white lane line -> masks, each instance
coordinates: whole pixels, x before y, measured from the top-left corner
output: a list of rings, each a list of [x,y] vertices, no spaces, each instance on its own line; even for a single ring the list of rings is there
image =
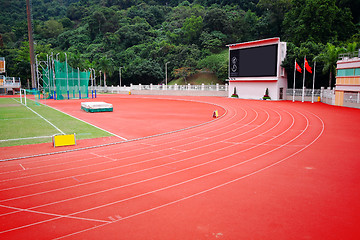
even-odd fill
[[[90,172],[83,174],[75,175],[78,176],[88,175],[92,173],[97,173],[111,170],[126,167],[148,162],[154,161],[158,159],[164,158],[181,154],[181,152],[178,152],[164,156],[161,156],[138,162],[128,164],[106,169]],[[226,149],[232,146],[227,146],[222,148],[218,149],[188,158],[182,159],[178,161],[155,166],[155,167],[150,168],[144,170],[149,170],[154,168],[181,162],[197,157],[202,156],[218,151]],[[65,177],[63,178],[57,179],[40,182],[19,186],[2,189],[0,191],[3,191],[13,189],[45,183],[56,181],[59,180],[68,179],[71,177]],[[5,182],[11,180],[15,180],[20,179],[37,176],[47,174],[51,174],[65,171],[70,169],[65,169],[67,170],[63,170],[38,174],[20,177],[15,178],[11,179],[6,179],[0,180],[0,182]],[[58,190],[65,189],[61,188],[59,189],[55,189],[47,191],[20,197],[10,199],[2,200],[0,202],[8,200],[12,200],[29,196],[31,196]],[[215,145],[218,143],[214,143],[204,146],[200,146],[191,150],[194,151],[208,146]],[[245,134],[253,131],[261,126],[259,126],[255,128],[244,132],[235,136],[234,137]],[[94,182],[107,180],[121,176],[116,176],[102,179],[96,181],[88,182],[89,184]],[[148,152],[137,155],[138,156],[146,155],[150,153],[156,153],[164,150],[157,150],[155,151]],[[281,122],[281,117],[277,124],[265,132],[265,133],[271,130],[277,126]],[[269,114],[267,113],[268,116],[266,120],[262,125],[264,125],[269,119]],[[255,136],[244,141],[245,142],[257,137]],[[127,157],[121,159],[123,160],[128,158],[132,158],[135,156],[131,156]],[[255,121],[258,117],[257,113],[256,116],[251,122]],[[184,146],[190,144],[188,143],[179,146]],[[73,169],[82,168],[83,167],[71,168]],[[232,139],[233,137],[231,137],[227,139]],[[275,112],[280,115],[276,110]],[[71,186],[72,188],[76,186]]]
[[[72,168],[54,171],[52,172],[48,172],[37,174],[25,176],[14,178],[9,178],[1,180],[0,181],[1,182],[11,181],[14,180],[27,178],[37,176],[56,173],[86,167],[104,164],[108,163],[106,162],[102,163],[99,163],[83,166]],[[122,153],[128,153],[134,151],[139,151],[143,153],[136,155],[137,157],[149,154],[150,153],[154,153],[159,152],[164,150],[160,149],[162,150],[150,151],[144,151],[144,149],[148,149],[148,147],[143,147],[145,148],[138,148],[134,150],[130,150]],[[181,145],[177,145],[177,147],[184,146],[198,142],[200,142],[203,140],[199,140],[197,141],[191,141],[190,143],[186,143]],[[246,110],[243,110],[246,112],[245,116],[238,120],[232,124],[230,125],[236,125],[236,123],[241,122],[248,114]],[[237,131],[242,128],[248,125],[246,123],[245,125],[235,128],[228,132],[230,132]],[[174,141],[167,141],[166,144],[173,143],[175,143],[179,141],[183,141],[184,139],[175,138],[177,139]],[[217,138],[222,135],[228,135],[228,134],[222,132],[222,134],[218,135],[214,135],[213,139],[214,138]],[[237,135],[237,136],[245,134],[252,131],[253,130],[249,130]],[[135,157],[133,154],[132,156],[127,157],[120,159],[122,160]],[[146,162],[151,161],[151,158],[150,160],[134,163],[135,164],[143,163]],[[257,114],[256,116],[250,123],[256,120],[258,116]],[[194,150],[200,149],[203,147],[199,147],[191,149]],[[60,165],[64,163],[59,163],[61,164],[53,164],[49,166],[51,166]],[[31,168],[33,169],[37,169],[42,168],[45,166],[41,166],[36,168]],[[115,153],[113,154],[109,154],[106,156],[111,156],[119,153]],[[95,171],[92,173],[96,173],[100,171]],[[7,189],[3,189],[0,191],[5,190],[9,190]],[[237,111],[235,111],[235,116],[237,113]],[[154,160],[158,159],[159,158],[154,158]],[[217,143],[214,143],[210,145],[213,145]],[[13,170],[9,173],[14,172]],[[30,186],[28,185],[22,185],[25,186]],[[171,154],[173,155],[177,154],[176,152],[175,154]],[[23,186],[19,186],[17,187],[21,187]],[[255,130],[256,128],[252,129]],[[117,148],[112,149],[113,150]],[[82,161],[84,160],[79,160]],[[127,166],[129,165],[124,165]]]
[[[0,142],[14,141],[25,140],[34,139],[47,138],[51,138],[54,136],[39,136],[35,137],[30,137],[24,138],[8,139],[0,140]]]
[[[45,105],[41,103],[43,105],[50,108],[60,112],[66,115],[78,120],[94,127],[108,133],[125,141],[129,140],[116,134],[99,127],[83,120],[71,115],[60,110],[54,107],[47,105]]]
[[[298,154],[310,146],[318,140],[323,133],[325,128],[324,123],[321,118],[320,119],[317,115],[313,114],[316,117],[321,121],[322,125],[322,130],[314,140],[302,148],[290,155],[274,163],[248,174],[232,180],[205,190],[199,192],[170,202],[165,204],[161,205],[130,215],[123,217],[116,221],[120,221],[141,215],[164,207],[169,206],[174,204],[197,196],[211,191],[222,187],[238,181],[249,177],[266,170],[277,165]],[[107,225],[111,223],[107,223],[100,225],[86,229],[75,232],[56,238],[57,239],[61,239],[95,229],[96,229]],[[297,137],[290,141],[291,142],[303,134],[301,132],[301,134],[297,136]]]
[[[227,157],[229,157],[225,156],[220,158],[196,165],[165,174],[154,177],[136,182],[121,186],[100,191],[91,193],[89,194],[85,194],[81,196],[70,198],[59,201],[46,204],[29,208],[30,209],[51,205],[62,202],[73,200],[84,197],[87,197],[93,195],[118,189],[149,181],[181,172],[218,161]],[[141,172],[147,171],[153,169],[170,165],[176,163],[181,162],[201,156],[208,154],[209,153],[198,155],[173,162],[155,166],[150,168],[144,169],[139,170],[119,175],[102,179],[71,186],[40,192],[24,196],[17,197],[0,201],[1,202],[32,196],[37,195],[48,193],[80,186],[81,185],[86,185],[91,183],[95,183],[110,179],[121,177]],[[277,136],[270,139],[258,145],[258,146],[262,145],[271,140],[287,132],[291,128],[294,123],[294,117],[293,119],[293,123],[288,129]],[[253,147],[234,153],[230,155],[231,156],[238,154],[257,147],[257,146],[253,146]],[[275,125],[266,132],[270,131],[280,124],[282,118],[280,117],[276,125]],[[269,120],[269,113],[268,117],[264,124]],[[231,147],[229,146],[221,149],[225,149]],[[215,150],[211,152],[215,152],[219,150]],[[168,158],[170,156],[163,156]],[[280,116],[278,112],[276,113]],[[246,140],[252,140],[251,139]]]
[[[21,165],[23,164],[19,164],[23,170],[27,170]]]
[[[21,208],[9,206],[1,204],[0,203],[0,207],[4,207],[5,208],[17,210],[20,212],[27,212],[39,214],[51,216],[54,216],[58,218],[69,218],[74,219],[91,221],[100,222],[109,222],[109,221],[98,219],[86,218],[78,217],[67,215],[57,214],[45,212],[32,210],[28,209]],[[7,230],[0,232],[1,233],[3,233],[9,231],[11,230]]]
[[[66,134],[61,130],[48,120],[35,111],[29,107],[23,104],[23,106],[24,106],[31,111],[37,115],[42,119],[48,123],[52,126],[59,132],[63,134]],[[16,100],[13,98],[16,102],[18,100]]]

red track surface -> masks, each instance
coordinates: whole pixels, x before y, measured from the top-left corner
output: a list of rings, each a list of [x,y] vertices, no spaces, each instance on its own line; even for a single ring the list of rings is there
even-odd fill
[[[245,100],[204,97],[149,97],[112,95],[102,97],[106,102],[119,101],[123,103],[122,119],[114,119],[113,113],[86,114],[69,105],[78,101],[61,101],[54,103],[60,109],[123,137],[130,139],[176,130],[201,123],[205,124],[185,130],[110,146],[6,162],[1,162],[0,183],[0,238],[8,239],[189,239],[360,239],[360,203],[360,160],[358,152],[360,128],[360,110],[330,106],[321,104]],[[208,117],[215,108],[221,110],[222,117],[213,121]],[[148,111],[157,104],[161,105],[164,112]]]

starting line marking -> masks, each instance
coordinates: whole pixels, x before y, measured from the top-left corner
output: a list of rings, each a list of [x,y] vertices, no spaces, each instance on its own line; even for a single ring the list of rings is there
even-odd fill
[[[54,136],[39,136],[35,137],[31,137],[23,138],[10,139],[0,140],[0,142],[14,141],[23,140],[35,139],[42,138],[51,138]]]

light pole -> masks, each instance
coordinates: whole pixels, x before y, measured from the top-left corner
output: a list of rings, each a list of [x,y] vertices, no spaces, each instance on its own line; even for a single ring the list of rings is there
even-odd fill
[[[167,64],[170,62],[166,62],[165,66],[166,80],[166,87],[168,83],[167,82]]]
[[[119,67],[119,83],[120,85],[119,86],[121,87],[121,69],[124,67]]]
[[[93,83],[94,81],[93,86],[97,87],[96,86],[96,72],[94,68],[92,68],[92,71],[94,72],[93,79]]]

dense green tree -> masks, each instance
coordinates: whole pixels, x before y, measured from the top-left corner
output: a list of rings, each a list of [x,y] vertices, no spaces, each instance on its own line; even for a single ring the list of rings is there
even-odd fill
[[[140,84],[138,83],[147,84],[156,84],[164,80],[164,73],[163,69],[160,64],[152,60],[145,59],[138,57],[136,57],[129,65],[125,67],[124,76],[127,83]]]
[[[108,58],[105,56],[98,60],[96,64],[99,71],[101,70],[104,75],[104,86],[107,86],[107,74],[110,75],[112,75],[114,71],[114,64],[113,59],[109,58]]]
[[[67,12],[66,15],[69,19],[74,20],[79,20],[83,18],[84,16],[88,15],[88,9],[84,5],[79,2],[75,3],[73,3],[67,8]]]
[[[198,63],[197,67],[201,69],[206,69],[210,70],[215,73],[218,78],[222,80],[223,80],[227,79],[228,75],[228,50],[224,50],[224,51],[218,54],[213,54],[204,58]]]
[[[228,23],[228,18],[227,13],[223,9],[215,7],[215,8],[210,9],[206,14],[204,18],[204,28],[208,30],[210,32],[214,31],[218,31],[223,33],[226,34],[230,34],[231,30],[231,29]]]
[[[145,20],[138,17],[136,17],[133,21],[133,23],[122,26],[116,33],[119,37],[119,44],[123,45],[125,47],[123,48],[128,48],[134,45],[136,45],[149,40],[152,36],[151,27]]]
[[[218,31],[214,31],[210,33],[206,32],[202,32],[201,37],[200,35],[201,46],[206,49],[210,50],[211,52],[215,53],[224,48],[227,38],[228,37],[224,34]]]
[[[350,37],[355,31],[354,25],[351,21],[351,12],[347,9],[340,9],[336,4],[336,0],[298,0],[296,1],[292,1],[292,7],[285,15],[284,24],[286,40],[297,44],[308,41],[320,42],[324,44],[330,41],[345,40]]]
[[[44,22],[44,26],[39,28],[40,35],[44,38],[55,38],[60,34],[63,32],[63,25],[59,22],[53,19],[51,19],[49,20]]]
[[[258,6],[263,12],[263,21],[261,22],[264,22],[263,27],[261,30],[263,35],[266,36],[280,36],[282,33],[282,25],[285,15],[289,10],[291,7],[291,0],[260,0],[258,4]]]
[[[71,67],[75,69],[77,68],[82,69],[84,69],[88,66],[85,66],[84,58],[83,57],[80,53],[76,52],[74,53],[69,53],[67,54],[68,59],[68,63]]]
[[[330,43],[329,42],[323,52],[319,55],[318,59],[324,63],[323,71],[324,73],[328,72],[329,74],[329,86],[333,87],[333,78],[335,77],[336,73],[336,67],[338,59],[339,54],[346,51],[345,50],[344,48],[337,47]]]
[[[320,43],[310,42],[305,42],[298,46],[292,43],[287,43],[287,55],[285,60],[283,61],[282,66],[286,68],[288,81],[288,86],[292,88],[293,84],[294,69],[294,65],[295,59],[302,69],[304,65],[304,60],[305,56],[311,66],[316,60],[317,64],[315,71],[316,71],[316,81],[315,83],[318,88],[322,87],[327,87],[328,82],[328,78],[322,73],[323,64],[317,56],[324,51],[324,45]],[[312,77],[306,71],[305,83],[305,87],[312,88]],[[297,72],[295,72],[297,80],[296,83],[296,88],[302,88],[302,81],[299,80],[303,78],[303,75]]]
[[[198,39],[201,33],[203,26],[203,20],[201,16],[195,17],[196,16],[191,16],[191,17],[186,19],[183,25],[182,30],[182,34],[183,32],[185,42],[188,43],[196,42]]]

